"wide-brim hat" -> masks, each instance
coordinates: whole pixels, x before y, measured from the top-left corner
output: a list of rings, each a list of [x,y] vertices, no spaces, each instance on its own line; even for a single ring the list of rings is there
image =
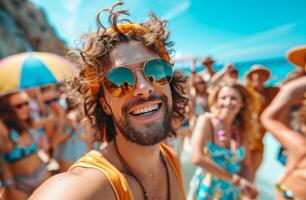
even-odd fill
[[[259,64],[254,64],[256,65],[253,65],[247,73],[246,75],[246,79],[252,80],[251,79],[251,78],[253,75],[253,74],[257,73],[264,77],[264,81],[266,81],[270,78],[271,74],[270,70],[265,67],[264,66]]]
[[[306,67],[306,45],[301,46],[295,47],[291,49],[287,52],[287,58],[289,62],[299,67],[304,68]]]
[[[206,56],[202,62],[203,65],[212,64],[216,61],[211,58],[213,57],[208,56],[207,58]]]

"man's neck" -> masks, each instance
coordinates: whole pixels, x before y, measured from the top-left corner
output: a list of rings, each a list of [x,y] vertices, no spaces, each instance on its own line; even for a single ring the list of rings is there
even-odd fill
[[[113,140],[116,140],[117,148],[121,156],[128,165],[133,171],[135,173],[142,177],[144,177],[148,175],[152,175],[153,176],[160,168],[161,163],[160,156],[160,144],[153,145],[147,146],[140,145],[127,140],[122,134],[117,133],[116,138]]]

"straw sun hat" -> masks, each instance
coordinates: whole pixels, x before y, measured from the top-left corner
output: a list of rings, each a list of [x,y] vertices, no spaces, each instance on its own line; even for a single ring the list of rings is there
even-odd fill
[[[202,62],[203,65],[208,65],[206,64],[210,65],[208,64],[213,64],[215,61],[209,56],[205,58],[204,59]]]
[[[271,74],[270,70],[265,67],[264,66],[259,64],[254,64],[256,65],[253,65],[247,73],[246,75],[246,79],[247,79],[251,80],[253,75],[253,74],[258,73],[259,75],[264,77],[264,81],[266,81],[270,78]]]
[[[295,47],[291,49],[287,52],[287,58],[289,62],[299,67],[304,68],[306,67],[306,45],[301,46]]]

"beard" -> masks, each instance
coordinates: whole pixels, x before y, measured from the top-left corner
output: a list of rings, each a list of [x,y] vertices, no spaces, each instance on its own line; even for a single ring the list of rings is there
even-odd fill
[[[113,118],[114,121],[117,127],[125,138],[129,141],[137,144],[147,146],[154,145],[159,143],[165,139],[170,135],[171,123],[171,114],[170,107],[168,104],[167,98],[164,96],[158,96],[152,95],[147,99],[140,99],[130,103],[122,107],[123,118],[119,119]],[[161,120],[152,122],[145,125],[145,128],[140,129],[133,126],[133,125],[128,119],[128,108],[132,106],[132,105],[136,105],[148,101],[152,101],[155,100],[161,100],[164,107],[159,108],[163,112]]]

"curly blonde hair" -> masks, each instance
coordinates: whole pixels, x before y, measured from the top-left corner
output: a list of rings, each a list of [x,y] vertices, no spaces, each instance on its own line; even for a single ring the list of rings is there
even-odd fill
[[[247,88],[240,84],[233,84],[227,83],[214,88],[210,93],[208,102],[213,116],[217,116],[219,111],[219,109],[217,105],[217,100],[219,93],[220,92],[222,88],[227,87],[232,88],[239,92],[242,98],[242,102],[244,106],[241,109],[237,115],[236,114],[235,122],[238,127],[241,140],[243,144],[247,144],[250,148],[253,148],[259,136],[257,123],[258,121],[258,117],[257,112],[255,107],[256,101],[256,100],[252,93]]]
[[[84,34],[81,39],[81,48],[70,51],[69,56],[77,69],[74,75],[68,82],[68,91],[72,98],[76,99],[77,103],[83,105],[84,112],[91,125],[97,128],[99,131],[96,136],[97,140],[105,139],[107,141],[111,141],[115,135],[114,123],[112,117],[104,112],[98,100],[104,96],[101,84],[102,77],[107,70],[111,68],[110,55],[111,50],[119,44],[123,42],[134,40],[139,42],[149,49],[155,52],[161,57],[170,61],[169,55],[174,51],[172,49],[173,43],[168,41],[169,35],[169,31],[164,30],[167,22],[164,20],[159,20],[154,14],[150,14],[149,18],[146,22],[139,24],[133,24],[128,18],[121,18],[129,15],[127,10],[115,10],[124,3],[120,2],[115,4],[109,9],[102,9],[97,15],[96,21],[98,25],[98,29],[95,33]],[[170,85],[173,101],[172,117],[183,118],[185,112],[183,108],[187,105],[188,101],[186,97],[186,83],[187,78],[180,72],[175,72]],[[101,13],[108,13],[108,20],[110,27],[107,29],[100,20]],[[172,135],[175,135],[175,129],[171,128]]]

